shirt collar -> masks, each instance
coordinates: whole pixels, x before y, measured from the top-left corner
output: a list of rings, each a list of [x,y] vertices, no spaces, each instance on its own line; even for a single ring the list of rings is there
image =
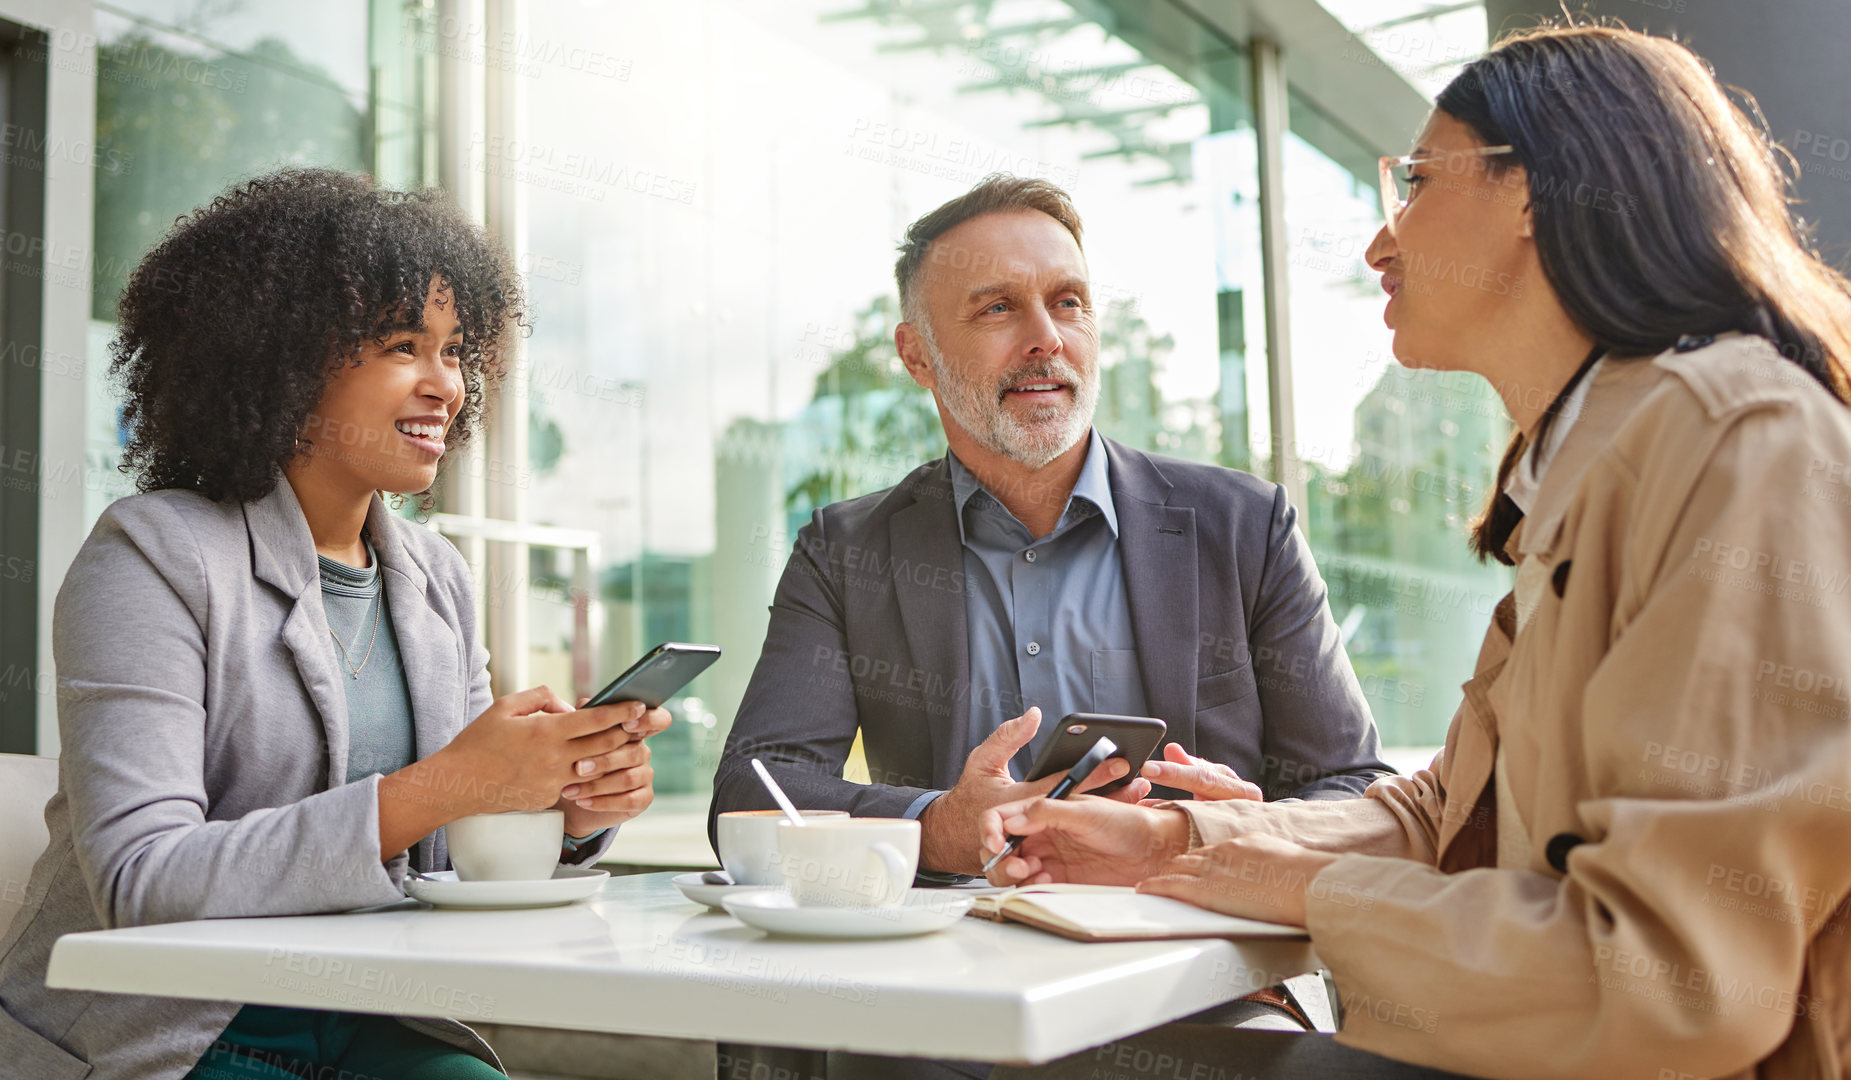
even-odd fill
[[[1588,394],[1605,361],[1604,356],[1592,365],[1562,402],[1544,440],[1540,443],[1532,443],[1520,459],[1507,480],[1504,492],[1527,514],[1531,511],[1544,476],[1555,455],[1584,411]]]
[[[363,533],[362,540],[367,556],[368,565],[364,567],[353,567],[323,555],[318,555],[319,571],[324,583],[330,582],[364,588],[370,587],[378,579],[379,565],[377,555],[370,538]]]
[[[1118,523],[1109,480],[1109,464],[1101,436],[1094,428],[1088,435],[1088,451],[1080,473],[1061,518],[1064,524],[1075,497],[1085,499],[1097,507],[1115,538],[1118,534]],[[948,450],[947,455],[951,474],[954,508],[956,512],[961,542],[969,542],[965,532],[964,511],[969,501],[983,486],[954,453]]]

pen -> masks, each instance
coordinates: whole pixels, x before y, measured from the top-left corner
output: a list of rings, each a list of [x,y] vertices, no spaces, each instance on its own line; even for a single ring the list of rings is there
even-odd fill
[[[1119,750],[1109,738],[1101,737],[1092,747],[1047,794],[1046,799],[1063,800],[1098,767]],[[988,860],[982,868],[985,875],[1002,860],[1016,851],[1025,838],[1021,836],[1009,835],[1003,848]]]

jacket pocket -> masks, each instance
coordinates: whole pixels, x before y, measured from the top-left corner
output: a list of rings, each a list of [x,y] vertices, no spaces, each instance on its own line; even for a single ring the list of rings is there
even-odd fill
[[[35,1080],[81,1080],[92,1072],[92,1066],[73,1055],[0,1009],[0,1046],[9,1067],[9,1075],[31,1076]]]
[[[1196,711],[1200,713],[1243,700],[1257,693],[1257,685],[1250,662],[1232,670],[1204,676],[1197,681],[1197,702]]]

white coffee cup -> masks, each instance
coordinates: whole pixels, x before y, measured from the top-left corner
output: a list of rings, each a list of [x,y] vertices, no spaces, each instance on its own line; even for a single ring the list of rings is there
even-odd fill
[[[564,811],[557,809],[479,814],[454,820],[446,828],[446,840],[450,858],[460,881],[550,880],[559,861],[564,835]]]
[[[716,826],[717,847],[722,865],[735,884],[759,886],[775,886],[784,883],[778,863],[778,824],[786,819],[779,810],[725,812],[718,815]],[[839,810],[799,810],[804,819],[847,817],[847,812]]]
[[[786,821],[778,826],[780,865],[784,882],[799,905],[864,908],[896,907],[906,898],[917,871],[921,833],[919,821],[900,818],[848,818],[821,819],[798,827]]]

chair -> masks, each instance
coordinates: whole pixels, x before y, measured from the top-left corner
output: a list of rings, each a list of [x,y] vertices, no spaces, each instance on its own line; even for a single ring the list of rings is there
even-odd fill
[[[58,761],[54,758],[0,753],[0,939],[4,938],[11,922],[25,904],[27,887],[34,865],[50,841],[44,817],[45,806],[58,787]]]

